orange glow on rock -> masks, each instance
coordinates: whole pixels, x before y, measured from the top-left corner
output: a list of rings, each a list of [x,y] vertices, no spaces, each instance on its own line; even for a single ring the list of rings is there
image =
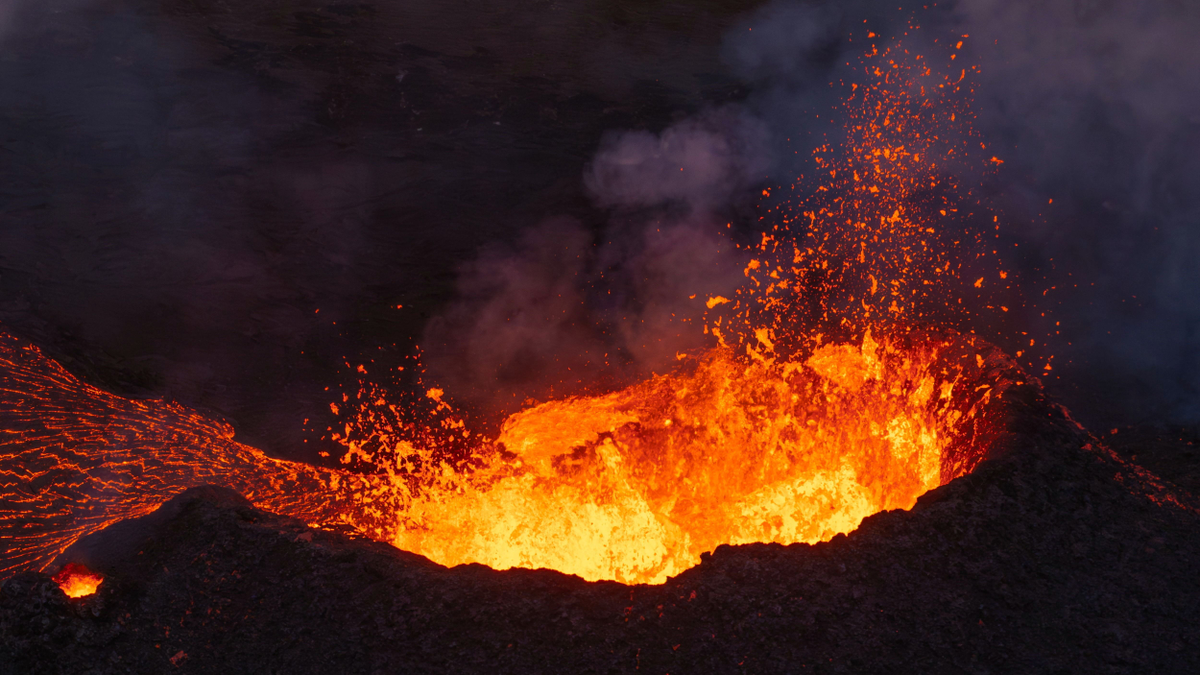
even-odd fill
[[[69,598],[79,598],[94,594],[103,581],[103,576],[89,570],[85,566],[73,563],[69,563],[62,568],[52,579]]]

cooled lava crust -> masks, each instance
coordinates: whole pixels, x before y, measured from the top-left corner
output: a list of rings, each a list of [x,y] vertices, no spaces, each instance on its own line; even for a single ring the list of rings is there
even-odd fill
[[[80,562],[107,576],[96,595],[69,601],[47,574],[26,572],[7,580],[0,595],[0,673],[446,673],[620,673],[987,672],[1200,673],[1200,542],[1197,498],[1124,460],[1096,441],[1028,383],[1006,392],[1007,426],[976,470],[926,494],[911,511],[887,511],[866,519],[857,531],[820,544],[723,546],[662,586],[592,583],[549,570],[493,570],[476,564],[449,568],[352,534],[310,529],[299,521],[263,512],[224,488],[192,488],[149,516],[122,522],[82,540],[55,562]]]

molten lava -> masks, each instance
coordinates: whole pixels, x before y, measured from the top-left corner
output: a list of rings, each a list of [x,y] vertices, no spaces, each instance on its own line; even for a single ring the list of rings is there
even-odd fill
[[[949,294],[960,287],[968,248],[953,228],[957,185],[945,168],[971,152],[963,98],[967,72],[938,76],[922,56],[911,56],[898,45],[880,52],[875,46],[863,57],[864,85],[852,84],[841,110],[849,125],[843,147],[818,147],[814,160],[825,178],[806,201],[776,207],[781,216],[761,237],[734,299],[709,297],[707,330],[721,343],[679,372],[660,376],[611,394],[550,401],[509,416],[493,445],[482,444],[466,464],[440,462],[428,443],[368,405],[338,439],[348,445],[347,460],[378,467],[394,484],[395,513],[376,512],[371,535],[448,565],[477,562],[494,567],[547,567],[593,579],[657,584],[699,562],[699,554],[724,543],[823,541],[856,528],[864,517],[882,510],[910,508],[920,495],[974,467],[981,449],[954,441],[962,424],[975,424],[978,407],[963,402],[1004,383],[971,381],[976,393],[963,395],[961,365],[945,364],[938,355],[952,343],[913,337],[913,327],[945,313]],[[432,390],[449,429],[463,428],[436,390]]]
[[[546,402],[511,414],[494,440],[471,434],[435,387],[427,391],[439,417],[426,425],[405,423],[405,407],[369,391],[337,437],[355,470],[330,470],[274,459],[233,440],[230,428],[172,403],[122,399],[80,382],[32,346],[0,332],[0,529],[7,548],[0,556],[0,573],[44,568],[73,541],[116,520],[145,514],[184,488],[213,482],[239,491],[260,507],[316,524],[338,521],[446,565],[476,562],[495,567],[549,567],[589,579],[656,584],[698,563],[700,554],[723,543],[818,542],[855,529],[864,517],[882,510],[911,508],[921,494],[975,468],[1001,421],[996,406],[1008,385],[1020,382],[1020,369],[990,345],[948,330],[930,331],[930,302],[946,306],[965,266],[948,246],[952,190],[939,167],[963,154],[964,132],[942,141],[939,129],[966,116],[951,101],[964,79],[934,76],[925,59],[874,49],[863,58],[867,81],[853,85],[843,111],[850,122],[844,151],[818,150],[818,164],[828,176],[789,220],[785,208],[754,250],[745,285],[733,298],[698,299],[711,311],[705,329],[719,344],[706,353],[681,357],[680,369],[607,394]],[[85,574],[63,581],[81,589]]]
[[[742,362],[727,348],[703,355],[689,372],[660,376],[608,395],[547,402],[512,415],[504,424],[497,445],[506,450],[483,470],[436,473],[397,515],[396,531],[375,534],[446,565],[477,561],[496,568],[522,567],[558,569],[590,580],[613,579],[627,583],[660,583],[697,563],[701,554],[723,543],[818,542],[855,529],[864,517],[882,510],[910,508],[921,494],[955,477],[962,468],[948,461],[954,425],[963,415],[951,405],[957,381],[939,372],[936,345],[876,343],[868,334],[860,346],[825,345],[804,362]]]
[[[64,566],[57,574],[53,576],[53,580],[69,598],[78,598],[94,594],[103,581],[103,576],[89,570],[81,565],[72,563]]]
[[[184,489],[210,483],[231,487],[263,507],[317,523],[354,515],[354,500],[347,495],[369,493],[372,478],[321,470],[308,465],[269,458],[260,451],[232,440],[233,430],[227,425],[170,402],[127,400],[81,382],[35,347],[0,330],[0,543],[0,578],[23,569],[42,569],[75,540],[119,520],[147,514]]]

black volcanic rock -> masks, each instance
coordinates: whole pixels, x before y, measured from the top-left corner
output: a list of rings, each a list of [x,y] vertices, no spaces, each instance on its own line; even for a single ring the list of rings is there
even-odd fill
[[[22,574],[7,581],[0,596],[0,673],[139,673],[650,672],[661,673],[732,672],[1200,673],[1200,543],[1195,496],[1166,488],[1157,478],[1106,449],[1027,388],[1013,392],[1010,431],[974,473],[926,494],[912,511],[878,513],[853,533],[819,545],[721,546],[698,566],[657,587],[588,582],[549,570],[495,571],[475,564],[446,569],[422,557],[353,536],[310,529],[300,522],[257,510],[224,490],[190,490],[163,508],[165,514],[115,526],[68,552],[59,562],[83,559],[108,576],[96,595],[69,602],[44,574]]]

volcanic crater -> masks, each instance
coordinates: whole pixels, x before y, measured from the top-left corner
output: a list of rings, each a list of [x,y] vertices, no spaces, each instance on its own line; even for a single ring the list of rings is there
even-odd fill
[[[143,252],[112,288],[83,276],[68,283],[34,265],[0,277],[5,293],[23,284],[44,295],[0,306],[0,673],[393,673],[1200,672],[1200,512],[1194,430],[1147,425],[1090,433],[1042,387],[1054,368],[1031,339],[1033,271],[996,252],[1010,243],[983,195],[1005,160],[972,128],[975,67],[970,37],[931,19],[940,39],[925,40],[915,15],[883,37],[869,27],[831,23],[853,51],[835,88],[834,131],[815,144],[791,190],[755,175],[697,188],[683,166],[696,137],[732,156],[753,145],[761,126],[719,106],[754,103],[718,62],[716,44],[748,3],[584,3],[546,25],[489,3],[472,18],[507,33],[443,31],[448,10],[409,16],[393,5],[256,2],[231,10],[212,3],[115,1],[60,18],[48,10],[21,14],[31,32],[9,39],[16,63],[40,64],[41,35],[58,36],[52,61],[96,63],[95,77],[126,83],[129,66],[157,93],[171,77],[242,94],[256,104],[217,113],[182,99],[162,124],[164,140],[19,147],[52,168],[70,146],[82,202],[114,208],[112,232],[171,215],[148,188],[125,213],[120,191],[213,155],[197,185],[161,183],[173,198],[185,193],[195,218],[227,223],[162,257]],[[453,399],[504,397],[410,380],[401,394],[361,380],[355,393],[273,396],[303,357],[308,376],[340,360],[355,376],[386,367],[337,350],[428,326],[469,329],[476,337],[432,359],[463,360],[480,377],[520,371],[530,388],[558,394],[522,400],[513,384],[498,433],[478,433]],[[144,337],[176,381],[99,363],[52,317],[98,292],[109,306],[156,306],[193,314],[194,334]],[[496,230],[558,209],[591,221],[530,231],[509,258],[493,251],[460,271],[459,294],[528,283],[535,291],[481,306],[449,298],[451,273],[420,253],[437,249],[460,262]],[[524,313],[540,331],[551,294],[585,307],[624,285],[643,293],[613,315],[663,304],[634,322],[574,309],[562,334],[481,362],[482,343],[526,340],[529,333],[496,334]],[[638,276],[674,257],[625,252],[633,240],[709,256],[649,291]],[[194,350],[258,388],[191,391]],[[74,205],[22,194],[14,211],[29,228],[78,217]],[[144,25],[199,48],[178,54],[152,41],[75,39]],[[203,136],[219,116],[235,133],[194,154],[176,152],[180,124]],[[355,255],[371,279],[368,318],[346,308]],[[605,47],[615,63],[671,55],[627,78],[581,56]],[[800,60],[829,68],[844,52],[817,39]],[[392,39],[409,22],[439,39],[440,51]],[[709,203],[724,189],[764,195],[759,205]],[[314,443],[280,420],[311,419],[328,432]],[[95,320],[134,333],[157,325],[118,314]],[[333,328],[347,314],[358,328],[300,342],[292,334]],[[231,188],[256,209],[242,223],[223,197]],[[179,291],[211,280],[237,302]],[[35,116],[31,132],[62,136],[54,115]],[[239,435],[204,403],[251,422]],[[663,128],[662,134],[603,135],[611,126]],[[490,176],[515,157],[537,171]],[[264,251],[268,266],[225,264]],[[667,168],[648,182],[627,167]],[[243,143],[243,120],[266,143]],[[241,228],[262,235],[243,251]],[[418,251],[396,265],[390,250]]]
[[[11,576],[0,595],[0,673],[152,672],[243,673],[412,672],[844,672],[1188,672],[1197,666],[1199,588],[1194,582],[1198,499],[1127,460],[1083,429],[996,350],[976,365],[973,350],[966,362],[1007,387],[990,398],[985,456],[972,471],[922,495],[913,508],[869,515],[856,530],[818,544],[717,546],[700,564],[656,585],[592,582],[551,570],[494,570],[478,564],[445,567],[342,528],[323,528],[259,509],[228,487],[193,486],[148,515],[118,522],[71,545],[50,567],[79,564],[104,577],[96,593],[72,601],[46,573],[31,571]],[[8,429],[55,417],[52,409],[29,411],[29,401],[6,388],[3,410]]]

